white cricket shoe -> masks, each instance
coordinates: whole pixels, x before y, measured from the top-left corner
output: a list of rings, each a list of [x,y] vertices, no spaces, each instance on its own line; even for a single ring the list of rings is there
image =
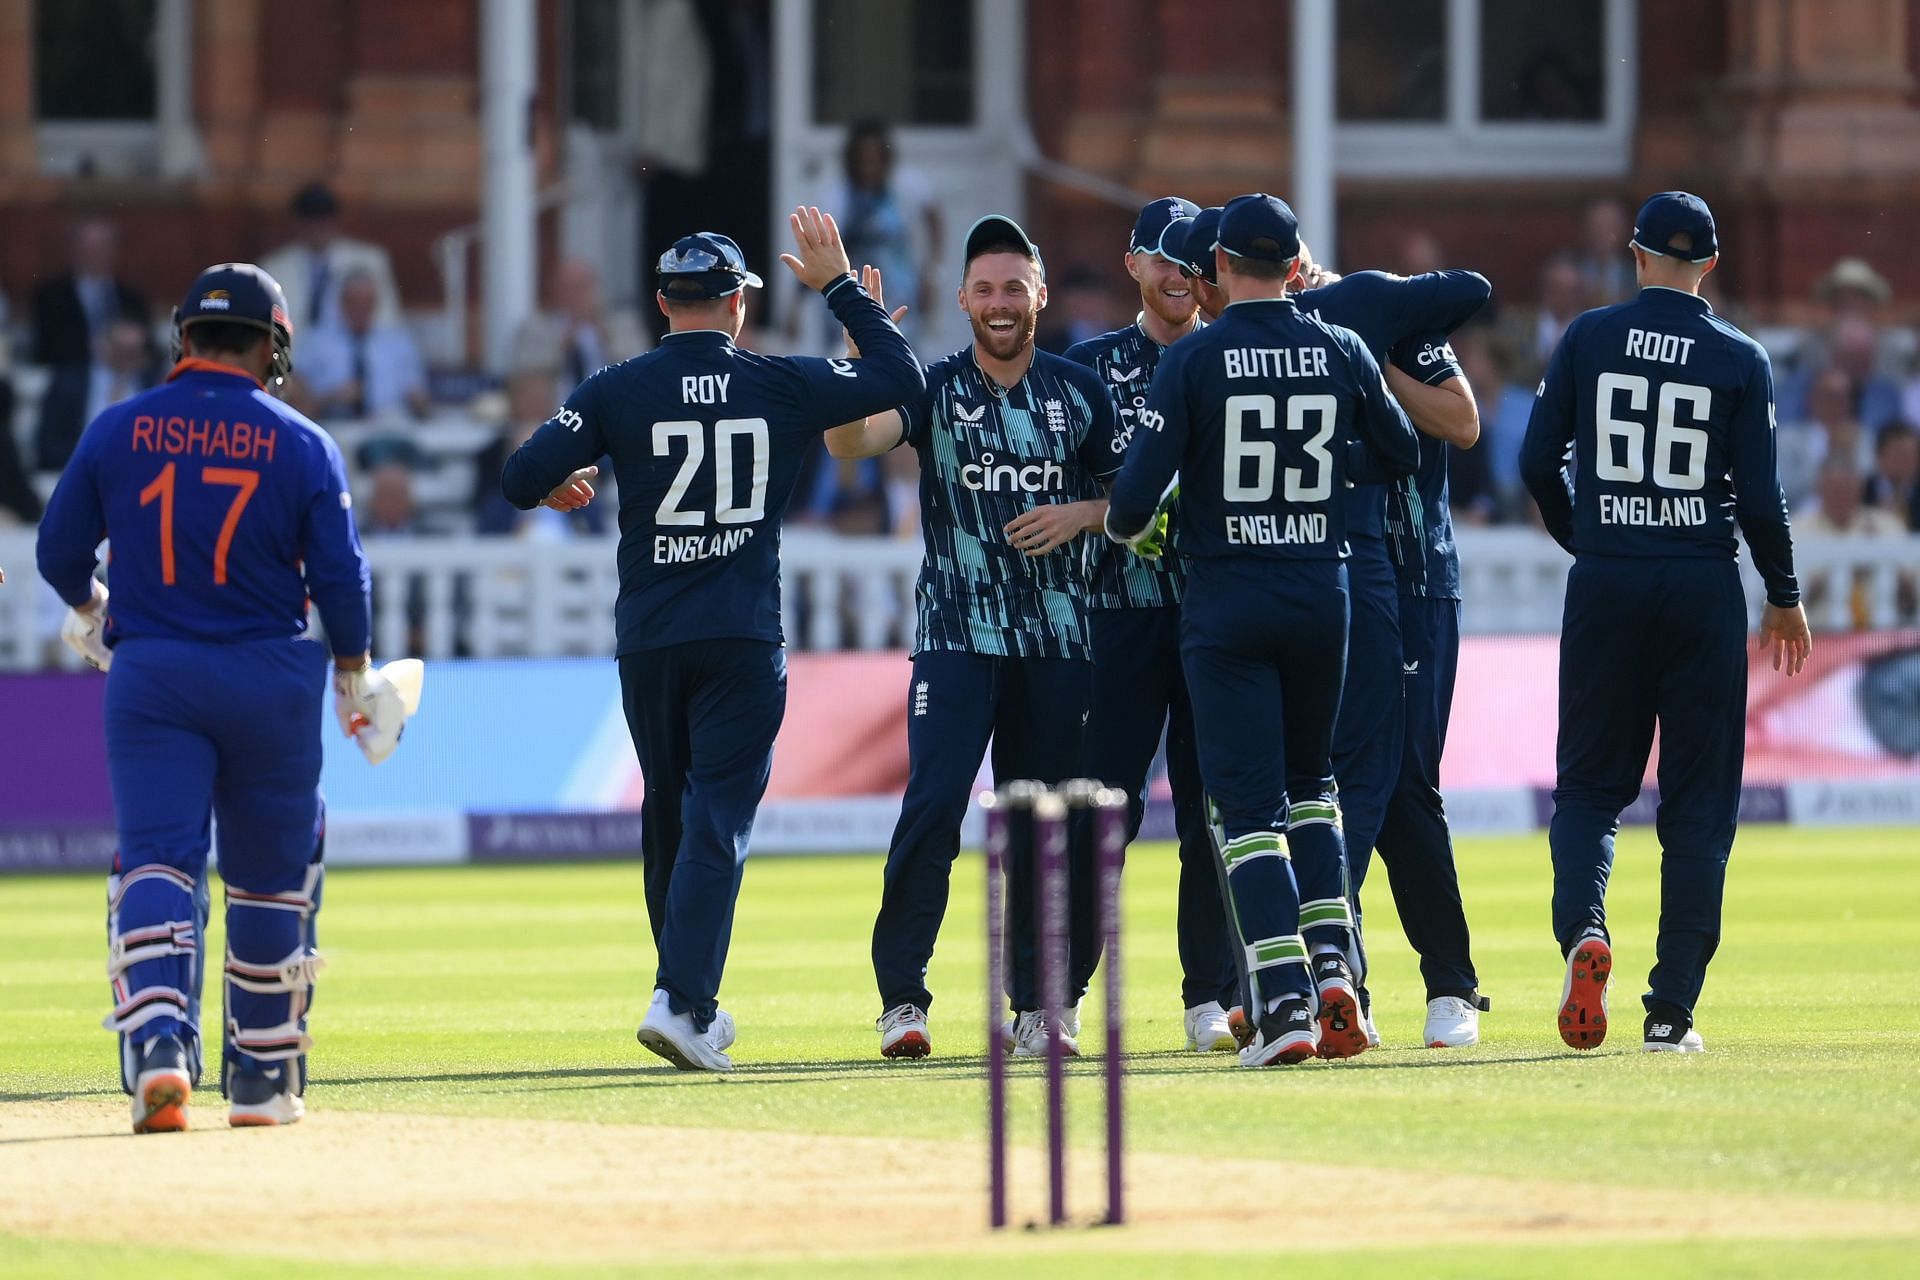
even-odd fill
[[[304,1101],[289,1088],[291,1081],[288,1067],[274,1067],[259,1072],[234,1070],[228,1086],[230,1127],[273,1127],[297,1123],[304,1115]]]
[[[1457,996],[1443,996],[1428,1001],[1423,1043],[1430,1048],[1447,1048],[1472,1046],[1479,1042],[1479,1008],[1473,1003]]]
[[[642,1045],[682,1070],[730,1071],[733,1065],[728,1055],[716,1046],[709,1033],[702,1033],[696,1029],[690,1014],[672,1012],[665,990],[657,989],[636,1037]]]
[[[716,1050],[724,1052],[732,1046],[736,1039],[736,1027],[733,1017],[724,1010],[716,1009],[716,1014],[708,1029],[708,1039]]]
[[[1648,1016],[1642,1048],[1643,1052],[1692,1054],[1705,1052],[1703,1039],[1695,1029],[1688,1028],[1681,1032],[1678,1024]]]
[[[1217,1001],[1211,1001],[1185,1010],[1186,1048],[1190,1051],[1205,1053],[1238,1051],[1239,1046],[1229,1022],[1228,1013]]]
[[[910,1004],[901,1004],[888,1009],[875,1024],[881,1035],[881,1056],[890,1059],[917,1059],[927,1057],[931,1050],[927,1011]]]
[[[1014,1021],[1012,1053],[1017,1057],[1045,1057],[1048,1051],[1049,1031],[1045,1014],[1041,1011],[1026,1011],[1018,1014]],[[1079,1056],[1077,1034],[1069,1034],[1069,1030],[1077,1033],[1077,1011],[1071,1011],[1062,1019],[1061,1030],[1065,1056]]]
[[[1062,1025],[1068,1040],[1077,1044],[1081,1031],[1081,1004],[1077,1002],[1068,1008],[1062,1020]],[[1003,1042],[1008,1050],[1012,1051],[1016,1046],[1016,1016],[1009,1016],[1002,1025]]]
[[[1361,1014],[1362,1028],[1365,1034],[1368,1048],[1373,1049],[1379,1048],[1381,1044],[1381,1039],[1371,1015],[1370,1008],[1363,1010]]]

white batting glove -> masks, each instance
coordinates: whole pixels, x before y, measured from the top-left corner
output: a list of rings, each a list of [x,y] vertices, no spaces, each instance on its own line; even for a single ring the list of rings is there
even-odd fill
[[[379,764],[391,755],[401,739],[405,725],[418,706],[423,666],[416,660],[401,660],[379,670],[369,666],[354,670],[334,670],[335,714],[344,734],[354,740],[371,764]]]
[[[113,656],[104,639],[106,612],[107,589],[96,581],[93,589],[97,607],[86,614],[74,609],[68,610],[61,628],[61,640],[71,650],[101,672],[109,671]]]

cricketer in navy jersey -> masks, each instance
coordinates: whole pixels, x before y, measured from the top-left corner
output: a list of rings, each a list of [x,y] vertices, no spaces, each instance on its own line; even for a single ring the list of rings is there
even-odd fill
[[[1606,1037],[1606,984],[1613,964],[1604,908],[1619,814],[1640,790],[1657,724],[1660,741],[1656,828],[1662,852],[1660,928],[1645,1010],[1644,1047],[1656,1051],[1693,1051],[1702,1043],[1690,1028],[1708,964],[1719,942],[1726,867],[1737,825],[1744,756],[1748,664],[1745,649],[1746,603],[1737,568],[1737,524],[1766,589],[1760,644],[1796,675],[1810,650],[1777,465],[1772,372],[1764,348],[1718,316],[1698,294],[1700,279],[1717,264],[1717,229],[1705,202],[1686,192],[1654,195],[1639,212],[1632,243],[1642,293],[1632,301],[1584,313],[1568,327],[1540,386],[1521,452],[1521,471],[1549,532],[1573,554],[1561,639],[1558,764],[1550,842],[1554,868],[1553,926],[1568,967],[1558,1018],[1562,1039],[1573,1048],[1594,1048]]]
[[[1167,352],[1110,501],[1108,530],[1133,544],[1149,533],[1178,480],[1183,550],[1192,558],[1182,621],[1182,654],[1195,712],[1201,769],[1224,829],[1229,892],[1256,992],[1255,1038],[1242,1057],[1250,1065],[1363,1052],[1356,991],[1341,951],[1352,943],[1331,759],[1333,725],[1344,675],[1347,625],[1345,487],[1350,463],[1364,453],[1383,478],[1410,474],[1418,458],[1413,429],[1382,383],[1378,365],[1357,334],[1301,313],[1283,287],[1298,268],[1298,229],[1285,202],[1262,195],[1239,197],[1221,215],[1216,246],[1217,274],[1232,301],[1218,322]]]
[[[1187,1048],[1204,1052],[1235,1047],[1227,1018],[1239,982],[1194,743],[1192,709],[1179,663],[1179,601],[1184,577],[1176,522],[1162,555],[1146,558],[1104,537],[1088,540],[1094,679],[1081,772],[1126,792],[1130,800],[1129,843],[1139,833],[1155,757],[1163,740],[1180,860],[1176,923]],[[1143,307],[1133,323],[1073,346],[1064,355],[1098,373],[1113,395],[1120,428],[1115,447],[1123,450],[1147,404],[1158,365],[1167,348],[1200,328],[1198,293],[1183,271],[1184,231],[1199,208],[1177,197],[1162,197],[1146,204],[1137,216],[1124,261]],[[1083,994],[1100,960],[1101,942],[1089,899],[1073,918],[1088,928],[1073,940],[1070,994]],[[1075,889],[1091,895],[1095,880],[1090,864],[1075,867]],[[1083,839],[1070,850],[1085,863],[1092,841]]]
[[[371,580],[354,525],[342,454],[329,435],[264,389],[292,368],[292,331],[279,285],[253,264],[224,264],[201,274],[175,313],[178,360],[166,383],[105,410],[85,431],[48,504],[37,542],[41,573],[73,610],[67,633],[94,663],[106,669],[105,733],[119,842],[109,883],[109,971],[115,1004],[106,1026],[119,1034],[123,1085],[132,1095],[135,1132],[182,1129],[201,1065],[200,992],[204,958],[210,818],[217,822],[227,905],[222,1087],[233,1124],[290,1124],[302,1115],[323,863],[321,696],[333,665],[343,728],[360,695],[386,682],[367,669]],[[92,578],[101,539],[111,539],[110,594]],[[325,647],[307,630],[310,598],[326,629]]]
[[[892,413],[850,423],[826,437],[836,458],[868,457],[908,443],[918,454],[924,559],[916,590],[919,623],[908,695],[909,781],[889,851],[871,951],[881,1002],[881,1055],[915,1059],[931,1052],[926,974],[948,900],[950,875],[975,776],[991,742],[994,776],[1055,784],[1078,774],[1090,683],[1087,589],[1077,538],[1099,526],[1105,510],[1102,481],[1119,466],[1114,406],[1094,371],[1037,350],[1032,337],[1047,295],[1039,250],[1017,223],[997,215],[979,219],[965,237],[959,304],[969,315],[974,343],[928,368],[926,392]],[[1010,997],[1015,1017],[1015,1053],[1040,1052],[1047,1038],[1035,978],[1031,850],[1015,844],[1009,874]]]
[[[592,500],[593,459],[610,454],[620,498],[619,597],[615,609],[616,641],[626,713],[647,790],[642,812],[642,851],[649,918],[659,957],[654,998],[638,1035],[644,1045],[685,1069],[728,1070],[732,1023],[716,1005],[741,875],[785,705],[785,658],[780,621],[779,526],[809,445],[827,427],[889,407],[924,387],[919,363],[883,309],[852,276],[833,219],[807,208],[790,217],[799,256],[782,258],[805,285],[821,291],[830,310],[862,346],[862,359],[769,358],[738,348],[745,288],[759,286],[731,239],[710,232],[684,237],[661,259],[659,301],[672,329],[654,351],[596,373],[507,461],[502,482],[506,497],[523,510],[544,502],[564,511]]]

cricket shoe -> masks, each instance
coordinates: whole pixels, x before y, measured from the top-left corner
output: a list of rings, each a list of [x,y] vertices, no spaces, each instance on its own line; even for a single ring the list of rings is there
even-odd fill
[[[131,1107],[132,1129],[135,1134],[185,1131],[188,1127],[188,1111],[191,1094],[191,1080],[184,1043],[176,1036],[160,1035],[141,1047]]]
[[[1311,1001],[1306,996],[1289,996],[1280,1000],[1274,1010],[1259,1020],[1252,1041],[1239,1052],[1240,1061],[1243,1066],[1257,1067],[1295,1064],[1314,1057],[1318,1046],[1318,1030]]]
[[[1256,1029],[1246,1016],[1244,1006],[1235,1005],[1228,1013],[1228,1025],[1239,1047],[1243,1049],[1252,1043],[1256,1033]]]
[[[1369,1049],[1379,1048],[1381,1039],[1371,1015],[1370,1008],[1363,1008],[1361,1014],[1362,1025]]]
[[[1043,1011],[1025,1011],[1017,1014],[1014,1023],[1012,1052],[1015,1057],[1044,1057],[1048,1053],[1050,1036],[1047,1017]],[[1070,1011],[1062,1018],[1059,1028],[1063,1051],[1066,1056],[1080,1056],[1077,1035],[1077,1011]]]
[[[1455,996],[1443,996],[1428,1001],[1423,1043],[1430,1048],[1447,1048],[1473,1046],[1479,1042],[1479,1007],[1469,1000]]]
[[[723,1009],[716,1009],[715,1016],[708,1029],[708,1039],[716,1050],[724,1052],[734,1044],[736,1037],[736,1027],[733,1017]]]
[[[1650,1014],[1646,1018],[1642,1051],[1650,1053],[1675,1053],[1688,1054],[1705,1052],[1704,1043],[1698,1032],[1683,1022],[1675,1020],[1665,1013]]]
[[[636,1037],[642,1045],[682,1070],[730,1071],[733,1065],[728,1055],[716,1046],[711,1036],[711,1027],[705,1032],[697,1029],[690,1013],[672,1013],[666,991],[657,989]]]
[[[1062,1024],[1068,1040],[1077,1044],[1081,1033],[1081,1003],[1075,1002],[1065,1013]],[[1010,1053],[1017,1045],[1016,1031],[1017,1015],[1006,1018],[1002,1025],[1003,1044]]]
[[[1607,1030],[1608,994],[1612,964],[1611,950],[1607,939],[1597,931],[1581,935],[1569,952],[1558,1017],[1559,1035],[1568,1046],[1578,1050],[1591,1050],[1603,1044]]]
[[[229,1127],[268,1127],[297,1123],[304,1116],[304,1101],[291,1090],[291,1073],[283,1066],[256,1071],[235,1069],[228,1083]]]
[[[1186,1048],[1190,1051],[1205,1053],[1236,1051],[1239,1046],[1227,1012],[1217,1000],[1208,1002],[1185,1010]]]
[[[1330,1059],[1353,1057],[1365,1052],[1369,1046],[1366,1030],[1359,1006],[1356,984],[1345,958],[1337,952],[1329,951],[1314,958],[1313,976],[1318,998],[1317,1018],[1319,1029],[1317,1052],[1320,1057]]]
[[[890,1059],[917,1059],[927,1057],[931,1050],[927,1013],[917,1006],[905,1003],[889,1008],[876,1024],[881,1036],[881,1056]]]

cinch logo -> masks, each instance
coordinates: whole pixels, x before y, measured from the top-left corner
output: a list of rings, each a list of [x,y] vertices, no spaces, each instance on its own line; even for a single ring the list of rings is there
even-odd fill
[[[554,414],[553,420],[561,425],[568,427],[571,432],[578,432],[584,424],[584,419],[578,412],[563,407]]]
[[[1416,358],[1416,362],[1422,367],[1428,367],[1442,362],[1455,360],[1455,356],[1450,344],[1443,342],[1436,347],[1433,343],[1426,344]]]
[[[962,486],[975,492],[1019,492],[1031,494],[1062,491],[1065,487],[1065,471],[1061,465],[1051,460],[1041,463],[997,462],[994,453],[982,453],[979,462],[964,465],[960,471]]]

